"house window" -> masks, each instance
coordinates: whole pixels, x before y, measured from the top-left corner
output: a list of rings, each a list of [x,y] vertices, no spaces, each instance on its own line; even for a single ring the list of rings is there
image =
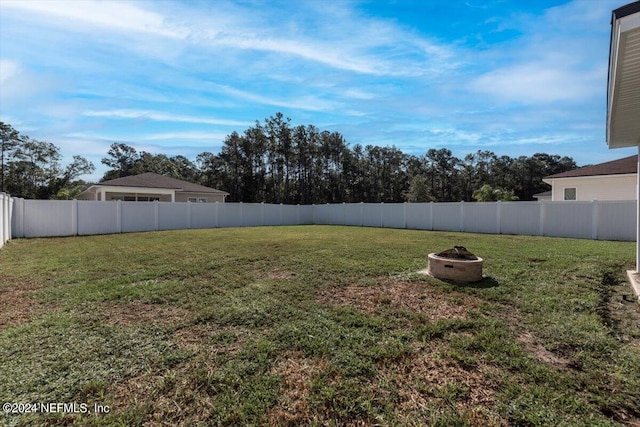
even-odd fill
[[[189,197],[188,200],[188,202],[197,203],[207,203],[208,199],[206,198]]]
[[[143,196],[137,195],[139,196],[124,196],[124,201],[136,201],[140,202],[155,201],[160,201],[160,197],[158,196]]]
[[[577,200],[577,193],[576,188],[564,188],[564,200],[567,201],[573,200],[573,201]]]

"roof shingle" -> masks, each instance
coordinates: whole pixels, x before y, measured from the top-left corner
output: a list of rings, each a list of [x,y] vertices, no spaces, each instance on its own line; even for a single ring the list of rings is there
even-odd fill
[[[547,179],[566,178],[575,177],[594,176],[609,175],[634,174],[638,171],[637,166],[638,158],[636,154],[628,157],[603,163],[585,167],[548,176]]]
[[[174,189],[178,191],[187,192],[228,194],[226,192],[201,185],[153,173],[142,173],[144,174],[134,175],[102,182],[96,185],[132,187],[155,188]]]

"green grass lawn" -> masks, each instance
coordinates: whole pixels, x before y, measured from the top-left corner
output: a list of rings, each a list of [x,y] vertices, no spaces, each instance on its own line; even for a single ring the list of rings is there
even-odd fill
[[[640,421],[640,306],[632,301],[623,273],[634,265],[634,243],[349,227],[299,226],[176,231],[68,238],[13,240],[0,251],[0,403],[59,402],[109,406],[109,414],[0,414],[1,425],[479,425],[637,425]],[[416,273],[426,267],[427,253],[452,247],[461,244],[485,259],[486,280],[470,285],[451,284]]]

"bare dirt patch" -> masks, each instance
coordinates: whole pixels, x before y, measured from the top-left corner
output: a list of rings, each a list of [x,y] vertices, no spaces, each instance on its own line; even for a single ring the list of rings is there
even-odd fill
[[[151,304],[138,301],[124,303],[102,303],[99,310],[101,321],[110,326],[130,326],[138,324],[147,324],[178,325],[189,321],[191,317],[190,311],[166,304]]]
[[[380,285],[367,286],[363,285],[353,285],[341,288],[333,288],[319,294],[318,301],[329,305],[350,306],[371,313],[379,313],[383,311],[408,311],[425,316],[432,321],[444,318],[453,319],[463,319],[467,317],[468,311],[476,307],[477,303],[476,299],[470,296],[462,294],[443,294],[426,283],[395,280],[391,278],[379,279]]]
[[[520,334],[517,339],[524,345],[526,351],[531,354],[537,359],[542,362],[562,369],[569,368],[572,362],[568,359],[548,350],[542,345],[536,341],[535,337],[531,333],[525,332],[527,333]]]
[[[37,301],[31,296],[32,291],[23,289],[8,289],[0,290],[0,330],[26,323],[37,314],[42,313],[46,311],[46,307]]]
[[[414,343],[414,353],[401,363],[380,369],[377,379],[377,384],[386,384],[396,391],[399,402],[399,422],[408,423],[420,417],[419,413],[429,413],[429,409],[439,406],[452,406],[473,425],[500,426],[509,424],[492,410],[496,402],[494,386],[486,375],[490,368],[481,364],[471,370],[467,370],[454,361],[443,357],[435,343]]]
[[[319,421],[312,412],[309,404],[310,382],[315,376],[326,368],[326,361],[307,358],[300,352],[289,352],[282,355],[274,367],[272,372],[280,376],[283,380],[282,394],[278,403],[266,416],[266,424],[273,426],[289,426],[310,424],[314,421]]]

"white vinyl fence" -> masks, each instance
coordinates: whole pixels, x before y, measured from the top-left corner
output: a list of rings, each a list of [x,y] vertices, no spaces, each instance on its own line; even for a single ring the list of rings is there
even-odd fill
[[[0,248],[11,238],[12,230],[11,226],[12,222],[12,210],[14,199],[8,195],[0,192]]]
[[[371,203],[312,205],[283,205],[244,203],[185,203],[98,201],[64,201],[11,199],[5,196],[3,206],[9,206],[8,213],[2,211],[4,238],[86,235],[161,230],[279,225],[325,224],[504,234],[517,234],[609,240],[636,241],[636,201],[551,202],[427,203],[375,204]]]

